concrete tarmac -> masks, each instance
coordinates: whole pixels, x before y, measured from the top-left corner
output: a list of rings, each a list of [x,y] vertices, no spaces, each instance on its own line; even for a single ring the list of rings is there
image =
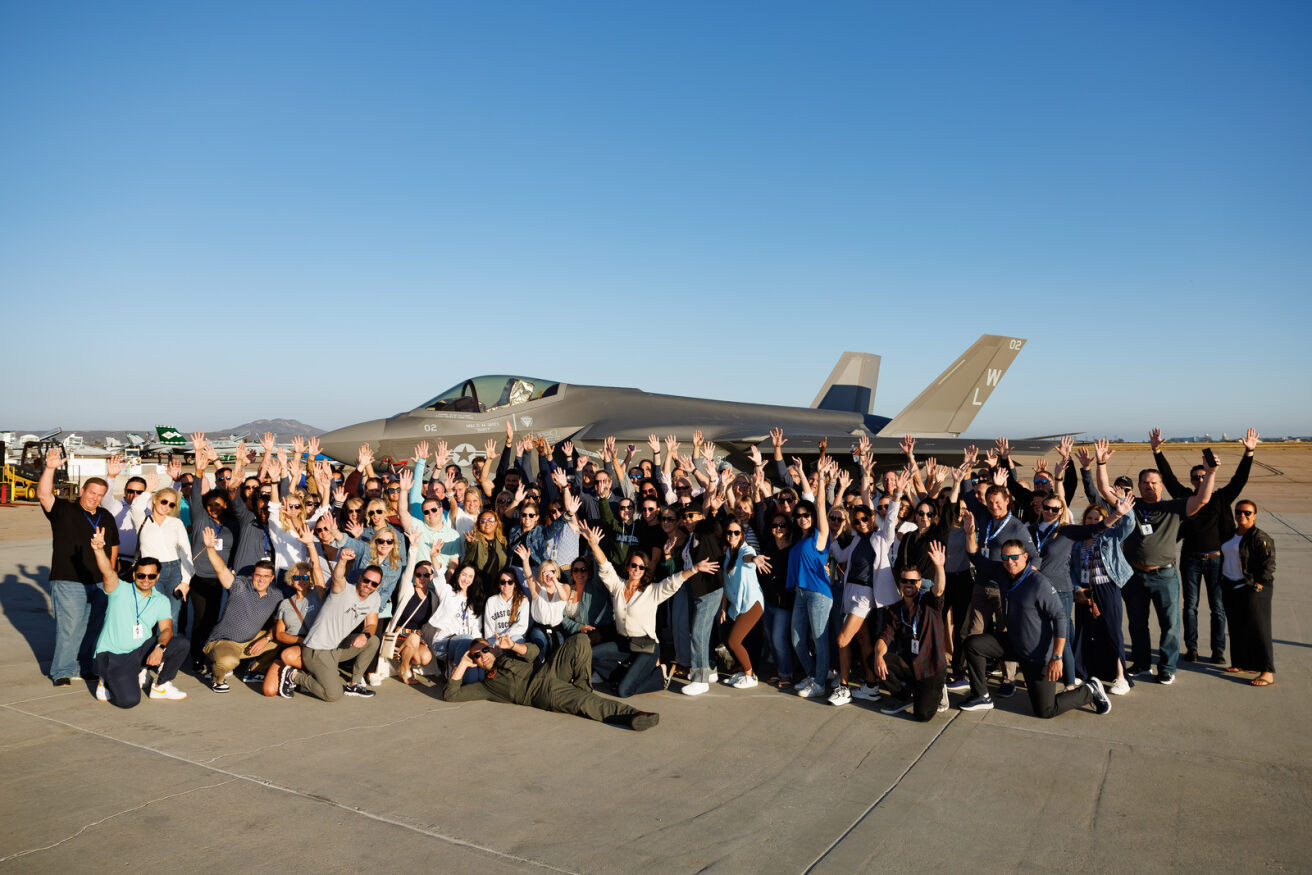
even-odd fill
[[[1032,717],[1023,691],[988,712],[950,711],[923,725],[858,702],[840,709],[764,687],[742,692],[720,686],[695,699],[671,691],[640,697],[637,706],[661,713],[661,725],[643,734],[533,709],[483,703],[446,705],[433,684],[410,689],[390,678],[372,700],[267,699],[239,684],[222,696],[184,674],[185,702],[146,701],[128,712],[97,702],[85,682],[56,690],[43,675],[52,651],[54,623],[49,611],[47,538],[0,543],[0,859],[13,871],[188,869],[196,872],[287,869],[339,872],[379,869],[608,872],[841,872],[891,866],[913,870],[1306,870],[1312,855],[1312,747],[1307,677],[1312,655],[1312,604],[1306,583],[1312,564],[1312,507],[1261,515],[1258,524],[1276,538],[1279,563],[1275,592],[1276,686],[1259,690],[1211,665],[1183,664],[1173,687],[1142,681],[1104,717],[1085,710],[1047,721]]]

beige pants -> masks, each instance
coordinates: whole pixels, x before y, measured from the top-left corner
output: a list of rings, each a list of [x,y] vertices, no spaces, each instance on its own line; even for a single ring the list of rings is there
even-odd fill
[[[245,651],[253,642],[267,635],[262,631],[253,638],[244,642],[217,640],[207,643],[203,649],[203,653],[211,658],[213,666],[213,684],[222,683],[244,659],[266,659],[270,664],[279,647],[275,644],[271,643],[264,648],[259,657],[253,657]]]

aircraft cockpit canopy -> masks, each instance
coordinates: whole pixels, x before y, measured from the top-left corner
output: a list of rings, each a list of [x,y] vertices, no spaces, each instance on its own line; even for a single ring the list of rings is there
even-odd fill
[[[466,380],[425,403],[422,407],[430,410],[481,413],[513,407],[557,394],[560,382],[529,377],[506,375],[487,375]]]

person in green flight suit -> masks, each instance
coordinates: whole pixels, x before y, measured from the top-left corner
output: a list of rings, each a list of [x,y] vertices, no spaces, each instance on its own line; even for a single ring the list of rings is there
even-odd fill
[[[540,666],[534,663],[540,649],[532,643],[515,643],[506,635],[498,636],[495,646],[482,638],[475,640],[454,668],[447,682],[444,699],[449,702],[484,700],[522,705],[584,717],[641,731],[657,725],[660,715],[642,711],[596,694],[591,686],[592,650],[588,636],[576,633],[566,639],[549,660]],[[465,671],[475,667],[483,669],[486,677],[477,683],[462,684]]]

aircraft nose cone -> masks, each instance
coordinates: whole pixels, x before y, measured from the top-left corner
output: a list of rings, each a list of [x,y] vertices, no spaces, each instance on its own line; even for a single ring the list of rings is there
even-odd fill
[[[340,462],[353,465],[356,460],[360,444],[368,444],[377,451],[384,435],[385,420],[377,419],[348,426],[328,432],[320,436],[320,443],[322,452]]]

